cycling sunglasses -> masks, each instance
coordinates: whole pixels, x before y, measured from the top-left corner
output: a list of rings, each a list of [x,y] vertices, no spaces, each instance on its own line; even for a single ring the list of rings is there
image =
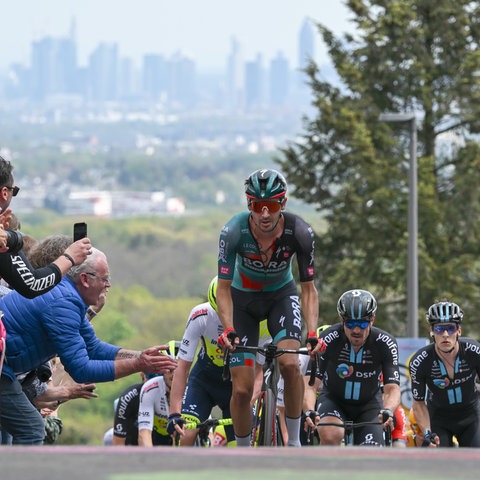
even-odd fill
[[[458,331],[459,326],[456,324],[444,324],[442,325],[438,324],[433,326],[433,331],[437,334],[442,334],[446,331],[449,335],[451,335]]]
[[[358,327],[363,330],[367,328],[372,323],[368,320],[363,319],[361,320],[347,320],[343,322],[344,324],[348,329],[352,330],[357,327]]]
[[[265,207],[272,213],[278,213],[281,209],[283,200],[250,200],[249,205],[251,210],[257,213],[262,213]]]

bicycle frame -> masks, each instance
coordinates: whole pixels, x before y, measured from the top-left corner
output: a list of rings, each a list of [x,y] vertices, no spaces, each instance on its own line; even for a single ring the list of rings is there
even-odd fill
[[[278,383],[280,373],[276,359],[279,356],[285,354],[294,354],[309,355],[307,348],[301,348],[297,350],[278,348],[274,343],[270,343],[263,347],[238,345],[235,350],[247,352],[258,353],[265,357],[265,363],[263,369],[263,380],[261,392],[259,398],[255,401],[254,416],[251,439],[253,445],[270,446],[279,446],[284,444],[283,437],[281,433],[280,421],[277,409]],[[224,355],[224,367],[223,378],[227,380],[230,376],[229,368],[230,358],[232,352],[228,350]],[[313,358],[309,383],[313,385],[315,378],[317,367],[316,357]]]

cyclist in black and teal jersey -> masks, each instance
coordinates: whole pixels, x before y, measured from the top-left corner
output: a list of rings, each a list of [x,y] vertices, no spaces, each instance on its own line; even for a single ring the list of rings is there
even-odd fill
[[[337,309],[341,322],[333,325],[322,332],[321,336],[328,346],[319,358],[318,369],[322,384],[316,407],[318,424],[327,423],[336,423],[341,424],[346,420],[357,422],[381,422],[384,413],[388,414],[388,419],[384,425],[365,425],[354,430],[354,445],[382,445],[384,441],[383,428],[389,425],[392,429],[394,413],[400,404],[400,390],[399,357],[397,341],[391,334],[374,326],[377,304],[375,298],[369,291],[356,289],[343,293],[338,300]],[[344,435],[343,428],[335,426],[321,426],[317,428],[320,439],[320,445],[340,445]],[[309,395],[310,404],[305,407],[315,411],[315,395]],[[384,391],[383,396],[380,386],[383,375]],[[309,426],[313,424],[307,419]]]
[[[434,447],[450,447],[455,446],[454,436],[460,447],[480,447],[480,408],[478,394],[475,381],[480,374],[480,343],[472,338],[461,337],[463,313],[462,309],[455,303],[445,300],[430,306],[427,317],[433,342],[417,351],[412,357],[409,364],[413,399],[412,410],[418,425],[423,433],[423,446]]]
[[[252,173],[245,182],[248,210],[233,217],[222,229],[219,240],[217,302],[219,315],[224,330],[218,341],[227,348],[234,350],[235,344],[258,345],[259,323],[266,318],[269,331],[274,343],[281,348],[298,349],[302,340],[302,315],[307,325],[307,342],[311,350],[320,351],[323,344],[318,342],[316,331],[318,320],[318,295],[314,282],[314,232],[306,222],[296,215],[285,212],[287,185],[283,176],[275,170],[263,169]],[[254,368],[255,360],[253,354],[234,352],[230,363],[233,389],[231,411],[238,446],[249,446],[251,410],[250,403],[254,382]],[[285,406],[289,445],[300,446],[299,435],[303,393],[303,380],[296,357],[291,355],[279,356],[280,370],[285,382]],[[292,260],[296,256],[300,280],[301,300],[292,272]]]

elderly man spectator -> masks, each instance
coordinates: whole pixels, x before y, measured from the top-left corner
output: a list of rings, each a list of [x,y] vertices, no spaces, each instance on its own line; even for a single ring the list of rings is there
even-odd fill
[[[0,423],[13,435],[15,444],[37,445],[44,443],[44,422],[39,412],[26,397],[15,375],[34,370],[57,354],[72,379],[79,383],[111,381],[137,372],[162,373],[176,369],[176,361],[163,353],[169,347],[165,345],[151,347],[141,352],[126,349],[100,341],[85,315],[89,305],[94,305],[110,286],[109,266],[104,253],[94,248],[83,264],[72,267],[58,285],[44,295],[28,300],[15,291],[0,299],[0,310],[5,314],[3,319],[7,333],[6,363],[3,368],[0,384]]]

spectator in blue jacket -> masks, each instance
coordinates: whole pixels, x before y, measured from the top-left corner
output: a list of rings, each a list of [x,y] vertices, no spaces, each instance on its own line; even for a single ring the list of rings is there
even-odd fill
[[[104,253],[94,248],[83,264],[73,266],[59,284],[45,294],[29,300],[14,291],[0,299],[0,310],[4,315],[3,320],[7,333],[6,363],[3,368],[0,383],[0,422],[13,436],[15,444],[37,445],[43,443],[45,433],[43,418],[25,395],[15,375],[33,370],[58,354],[65,369],[76,382],[81,383],[111,381],[137,372],[154,373],[163,373],[176,369],[176,361],[162,352],[168,349],[167,345],[150,347],[141,352],[126,349],[100,341],[85,315],[89,305],[95,304],[111,285],[107,259]]]

